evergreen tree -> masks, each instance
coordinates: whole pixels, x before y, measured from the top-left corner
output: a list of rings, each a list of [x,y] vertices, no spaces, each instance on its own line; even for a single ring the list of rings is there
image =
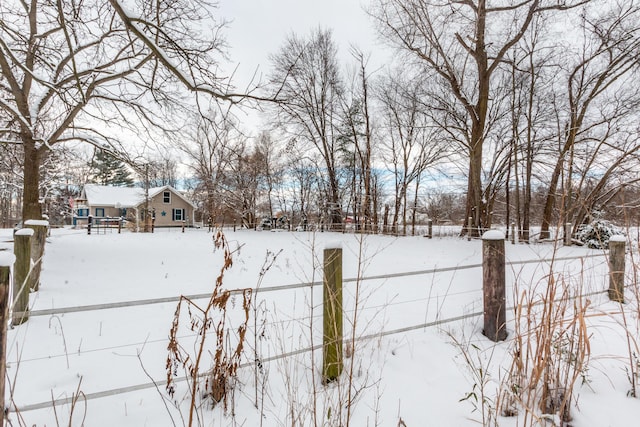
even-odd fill
[[[124,162],[118,159],[106,151],[97,149],[90,164],[90,182],[103,185],[108,185],[124,187],[132,187],[134,182]]]

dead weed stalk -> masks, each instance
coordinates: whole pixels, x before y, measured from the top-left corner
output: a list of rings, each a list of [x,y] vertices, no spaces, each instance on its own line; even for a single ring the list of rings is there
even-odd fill
[[[574,387],[579,379],[585,381],[590,353],[590,345],[586,319],[590,301],[581,297],[581,286],[576,291],[566,278],[552,272],[547,276],[545,292],[536,293],[534,289],[522,291],[517,299],[514,316],[514,344],[512,350],[512,363],[500,393],[501,415],[512,416],[518,414],[520,408],[524,410],[523,426],[529,426],[545,420],[553,420],[554,425],[567,426],[571,418],[570,411]],[[518,287],[516,283],[515,291],[518,296]]]
[[[214,248],[223,250],[223,263],[210,298],[204,307],[182,295],[177,305],[169,335],[168,354],[166,362],[167,379],[166,390],[173,399],[177,385],[176,381],[180,371],[186,372],[190,388],[189,395],[189,413],[188,426],[192,426],[197,416],[196,411],[197,404],[201,398],[210,399],[212,405],[223,403],[225,414],[233,407],[230,403],[244,346],[250,314],[252,295],[252,288],[242,290],[242,309],[243,318],[234,332],[229,325],[228,306],[233,299],[230,291],[222,288],[225,271],[230,269],[233,263],[233,255],[226,238],[220,229],[214,233]],[[178,335],[182,322],[185,318],[181,313],[186,310],[187,327],[196,334],[196,342],[191,352],[179,342]],[[208,351],[206,344],[210,331],[214,332],[214,352]],[[206,354],[212,357],[212,366],[209,370],[203,365]]]

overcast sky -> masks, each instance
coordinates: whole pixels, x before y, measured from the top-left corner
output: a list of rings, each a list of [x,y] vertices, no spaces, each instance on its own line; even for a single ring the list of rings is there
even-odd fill
[[[238,81],[237,86],[241,87],[251,76],[257,67],[262,74],[267,74],[270,68],[269,55],[276,53],[283,44],[286,37],[293,32],[306,37],[311,31],[319,26],[332,29],[334,38],[338,45],[340,58],[347,58],[350,44],[354,44],[366,53],[372,52],[372,61],[376,61],[377,53],[380,45],[377,41],[371,20],[363,9],[370,3],[366,0],[219,0],[219,16],[231,21],[225,33],[232,62],[239,66],[237,74]]]

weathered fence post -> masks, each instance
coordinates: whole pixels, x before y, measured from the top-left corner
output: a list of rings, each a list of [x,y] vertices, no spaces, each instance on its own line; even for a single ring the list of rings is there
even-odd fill
[[[33,238],[34,230],[30,228],[25,228],[16,231],[14,238],[14,248],[15,262],[13,282],[13,315],[12,324],[17,325],[21,324],[28,320],[28,309],[30,288],[29,287],[29,278],[32,273],[32,260],[31,256],[32,250],[32,245],[31,241]]]
[[[182,230],[181,230],[183,234],[185,231],[185,226],[186,222],[184,219],[182,222]]]
[[[564,246],[571,246],[572,244],[572,223],[565,223],[564,226]]]
[[[473,219],[470,215],[470,217],[468,217],[467,230],[467,240],[470,241],[471,241],[471,236],[473,225]]]
[[[506,298],[505,275],[505,235],[501,231],[495,230],[489,230],[483,234],[483,290],[484,312],[484,327],[483,334],[495,342],[503,340],[507,338],[506,323]]]
[[[515,235],[515,224],[513,221],[511,224],[511,233],[510,238],[511,244],[515,244],[516,240]]]
[[[625,250],[626,240],[624,236],[620,235],[613,235],[609,240],[609,266],[610,276],[608,293],[610,300],[622,303],[624,302],[624,287],[625,265]]]
[[[427,223],[428,227],[428,235],[429,239],[432,239],[433,235],[433,223],[432,219],[428,219]]]
[[[25,227],[35,230],[33,236],[31,239],[31,251],[32,267],[28,282],[29,285],[27,289],[39,290],[40,282],[40,275],[45,248],[46,239],[49,225],[49,222],[45,220],[27,220],[25,223]]]
[[[339,378],[343,368],[342,351],[342,320],[343,315],[342,310],[342,248],[325,248],[324,253],[323,305],[323,371],[322,375],[324,384]]]
[[[7,330],[9,318],[9,304],[10,268],[15,260],[15,255],[8,253],[4,254],[0,253],[0,377],[3,381],[0,381],[0,415],[0,427],[4,426],[5,394],[6,356]]]

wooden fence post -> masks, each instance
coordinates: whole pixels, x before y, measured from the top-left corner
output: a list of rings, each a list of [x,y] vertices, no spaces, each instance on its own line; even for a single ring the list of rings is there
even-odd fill
[[[483,293],[484,315],[484,327],[483,334],[495,342],[505,340],[507,336],[506,325],[506,298],[505,275],[505,235],[501,231],[495,230],[489,230],[483,234]]]
[[[515,244],[516,240],[515,233],[515,224],[513,221],[511,224],[511,233],[510,238],[511,244]]]
[[[622,303],[624,303],[624,287],[625,265],[625,250],[626,240],[624,236],[620,235],[613,235],[609,240],[609,274],[610,276],[608,293],[610,300]]]
[[[33,236],[31,239],[31,258],[33,262],[32,270],[29,276],[29,281],[28,279],[29,287],[26,289],[32,289],[35,291],[39,291],[40,281],[40,274],[42,266],[42,260],[44,255],[47,233],[49,225],[49,222],[44,220],[27,220],[25,223],[25,227],[35,230]]]
[[[13,315],[12,324],[17,325],[21,324],[28,320],[28,309],[30,288],[29,287],[29,278],[33,271],[31,255],[32,251],[32,245],[31,241],[34,234],[34,230],[30,228],[25,228],[16,231],[14,235],[14,248],[15,262],[13,282]]]
[[[343,366],[342,343],[342,323],[343,318],[342,305],[342,248],[325,248],[324,253],[323,305],[323,366],[322,377],[325,384],[338,378],[342,372]]]
[[[10,268],[15,260],[15,255],[8,253],[0,254],[0,380],[0,414],[0,427],[4,426],[5,398],[6,355],[7,331],[9,316],[9,304]]]
[[[185,231],[185,225],[186,223],[184,219],[182,222],[182,230],[181,230],[183,234]]]
[[[468,217],[467,230],[467,240],[470,241],[471,241],[471,234],[473,227],[473,217],[469,216],[471,217]]]
[[[572,223],[565,223],[564,226],[564,246],[571,246],[572,244]]]
[[[427,223],[428,227],[428,235],[429,239],[432,239],[433,235],[433,223],[432,219],[428,219]]]

